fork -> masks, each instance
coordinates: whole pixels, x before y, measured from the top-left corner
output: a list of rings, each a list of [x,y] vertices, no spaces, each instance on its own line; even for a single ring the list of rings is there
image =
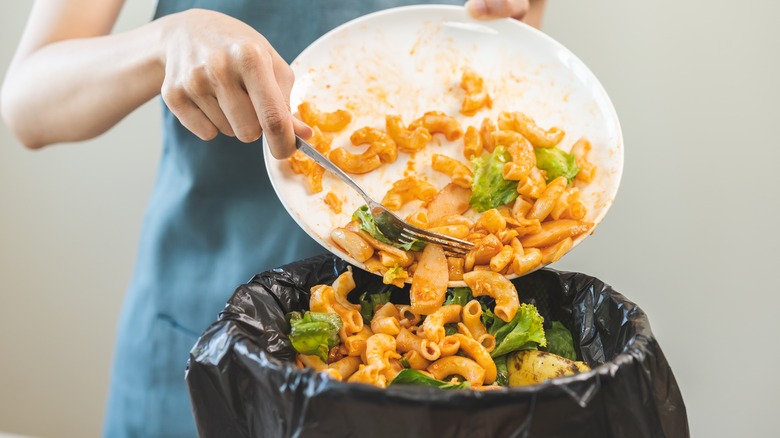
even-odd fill
[[[375,201],[356,184],[354,180],[327,158],[300,137],[296,136],[296,148],[327,170],[335,175],[360,194],[365,201],[378,228],[389,240],[405,245],[409,245],[416,240],[440,245],[448,256],[462,257],[474,247],[473,243],[414,226],[401,219],[381,204]]]

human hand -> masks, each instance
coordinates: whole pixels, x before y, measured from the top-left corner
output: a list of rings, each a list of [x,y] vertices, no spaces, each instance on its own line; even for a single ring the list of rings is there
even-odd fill
[[[525,17],[529,10],[529,0],[468,0],[465,5],[468,12],[472,17],[479,19],[490,19],[511,17],[520,20]]]
[[[294,72],[262,35],[243,22],[215,11],[194,9],[160,18],[164,45],[163,58],[165,76],[162,86],[162,98],[173,113],[185,127],[203,140],[213,139],[219,132],[246,142],[254,142],[265,132],[273,156],[279,159],[288,157],[295,152],[295,133],[307,139],[313,134],[310,128],[292,116],[289,105],[289,99],[294,80]]]

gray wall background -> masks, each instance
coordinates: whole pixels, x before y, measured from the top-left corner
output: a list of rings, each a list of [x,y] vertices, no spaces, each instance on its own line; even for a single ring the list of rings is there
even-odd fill
[[[618,110],[625,136],[626,166],[618,199],[597,232],[556,266],[561,269],[582,271],[605,280],[644,308],[682,389],[693,437],[775,436],[780,425],[780,380],[776,366],[780,360],[777,337],[780,333],[780,290],[776,278],[780,195],[776,186],[780,147],[776,131],[780,93],[780,2],[707,0],[635,2],[615,0],[569,1],[551,0],[544,29],[585,61],[601,80]],[[0,431],[44,437],[84,437],[100,435],[116,319],[132,268],[142,215],[154,180],[160,148],[159,106],[153,100],[98,140],[50,148],[38,153],[26,151],[0,125]],[[6,71],[32,2],[4,2],[0,23],[0,71]],[[152,1],[128,1],[117,30],[127,29],[145,22],[152,16]]]

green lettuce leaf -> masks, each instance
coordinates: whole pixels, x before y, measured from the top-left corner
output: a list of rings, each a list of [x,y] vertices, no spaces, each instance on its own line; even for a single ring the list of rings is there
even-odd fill
[[[302,316],[299,312],[291,312],[287,317],[291,330],[289,335],[293,348],[301,354],[311,355],[315,355],[324,361],[327,361],[329,349],[339,344],[340,341],[338,333],[342,326],[342,320],[336,313],[318,313],[306,311]]]
[[[493,317],[493,322],[488,330],[496,339],[496,346],[491,355],[494,359],[514,351],[521,350],[535,349],[546,346],[547,344],[543,327],[543,318],[539,313],[535,306],[526,303],[522,303],[513,319],[507,323],[497,318]]]
[[[457,323],[446,323],[448,324],[444,324],[445,332],[445,336],[450,336],[458,333],[458,327]]]
[[[483,313],[481,317],[481,321],[486,328],[491,333],[493,333],[508,323],[506,323],[495,315],[490,308],[483,308]]]
[[[463,306],[465,305],[474,298],[471,289],[467,287],[456,288],[448,289],[445,300],[443,305],[447,305],[456,304]]]
[[[409,277],[408,272],[404,270],[404,268],[397,264],[391,268],[384,274],[383,278],[384,284],[395,284],[396,280],[400,281],[399,285],[402,286],[403,281]]]
[[[370,324],[370,322],[376,309],[380,306],[382,306],[388,302],[390,298],[391,293],[389,290],[384,292],[368,294],[368,292],[364,292],[359,298],[359,303],[361,307],[360,313],[363,318],[365,324]]]
[[[503,146],[497,146],[492,153],[487,153],[473,160],[474,168],[474,175],[472,185],[472,195],[470,203],[477,211],[481,212],[507,204],[517,198],[517,181],[511,181],[503,179],[503,166],[510,161],[511,157]]]
[[[577,356],[572,335],[570,331],[559,321],[554,321],[551,328],[545,331],[545,335],[547,342],[547,346],[545,351],[564,357],[573,361],[577,361]]]
[[[438,380],[428,376],[420,371],[412,369],[402,369],[391,382],[390,385],[400,384],[424,386],[436,387],[442,389],[466,389],[470,387],[470,383],[466,381],[456,384],[450,383]]]
[[[406,244],[402,244],[397,242],[393,242],[382,233],[377,226],[372,215],[371,214],[367,205],[360,206],[353,214],[352,219],[353,220],[360,222],[360,228],[368,233],[373,237],[381,242],[386,243],[405,250],[418,251],[422,251],[426,243],[418,240],[415,240]]]
[[[570,184],[579,171],[576,161],[576,157],[572,154],[567,153],[560,149],[556,148],[535,148],[536,159],[538,168],[546,171],[547,179],[547,183],[561,176],[565,176]]]
[[[507,358],[507,354],[493,359],[497,369],[496,384],[500,386],[508,386],[508,375]]]

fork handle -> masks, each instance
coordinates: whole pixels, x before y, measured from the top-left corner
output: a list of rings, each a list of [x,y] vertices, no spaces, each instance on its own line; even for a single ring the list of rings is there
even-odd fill
[[[296,136],[296,148],[312,159],[318,164],[330,172],[338,177],[348,185],[358,192],[364,199],[369,206],[375,202],[362,190],[358,184],[342,170],[326,157],[308,143],[298,136]]]

